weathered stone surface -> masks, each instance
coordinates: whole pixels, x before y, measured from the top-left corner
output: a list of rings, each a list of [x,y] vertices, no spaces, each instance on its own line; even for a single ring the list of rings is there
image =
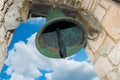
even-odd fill
[[[111,70],[112,72],[113,67],[112,66],[109,62],[107,58],[101,57],[96,61],[96,62],[94,66],[95,69],[98,74],[99,77],[101,78],[108,74]]]
[[[99,49],[99,53],[102,55],[107,55],[111,52],[110,51],[113,47],[114,45],[115,47],[115,43],[108,37],[107,37],[102,45]]]
[[[5,0],[0,0],[0,12],[3,8],[5,7],[3,7],[5,2],[7,1]],[[9,0],[9,1],[10,1],[11,0]]]
[[[91,0],[83,0],[82,3],[81,7],[84,9],[87,9],[89,5],[90,1]]]
[[[102,24],[105,29],[111,37],[115,39],[117,42],[119,40],[120,36],[120,7],[117,6],[115,5],[111,7],[106,14],[102,22]]]
[[[95,55],[94,54],[89,47],[88,45],[85,49],[87,54],[89,58],[94,65],[95,62]]]
[[[74,7],[74,8],[79,9],[80,7],[81,1],[80,0],[76,0]]]
[[[110,61],[115,65],[119,65],[120,63],[120,40],[114,48],[113,48],[108,57],[109,57]]]
[[[120,80],[120,73],[118,72],[112,72],[107,75],[107,76],[109,80]]]
[[[3,24],[0,28],[0,42],[3,42],[6,32],[4,25]]]
[[[98,38],[99,39],[95,41],[91,40],[88,40],[88,45],[89,43],[90,47],[94,53],[96,52],[103,42],[106,36],[105,32],[101,32],[101,33]]]
[[[1,45],[0,47],[0,63],[3,62],[3,57]]]
[[[118,72],[120,72],[120,63],[118,67]]]
[[[5,59],[7,53],[7,49],[8,45],[7,44],[7,40],[3,40],[5,41],[1,43],[1,47],[2,51],[3,59]]]
[[[14,1],[10,0],[6,1],[7,0],[2,0],[0,3],[1,3],[0,8],[1,9],[0,12],[0,22],[4,22],[4,20],[3,19],[6,12],[8,8],[12,3]],[[3,8],[3,6],[4,6],[4,7]]]
[[[101,0],[100,5],[106,9],[109,9],[111,5],[112,5],[110,0]]]
[[[91,8],[90,6],[91,13],[93,13],[95,8],[96,8],[100,0],[91,0]]]
[[[5,0],[1,0],[0,3],[0,11],[2,9],[4,4]]]
[[[11,5],[13,1],[13,0],[0,0],[0,71],[1,70],[4,63],[5,58],[7,53],[7,48],[9,43],[8,42],[10,42],[11,41],[11,38],[9,38],[9,40],[7,39],[6,34],[7,33],[7,30],[6,31],[5,24],[4,24],[6,21],[5,21],[5,17],[4,16],[5,16],[5,14],[7,13],[7,11]],[[12,10],[11,10],[12,11]],[[14,14],[13,15],[14,15]],[[12,24],[12,23],[11,23]],[[13,24],[14,24],[14,23]],[[9,30],[10,31],[10,30]],[[10,34],[11,34],[11,33]],[[10,36],[9,37],[10,37]],[[8,44],[7,43],[8,43]]]
[[[90,0],[87,10],[90,11],[91,11],[91,8],[93,5],[94,0]]]
[[[0,73],[2,69],[2,68],[3,64],[2,66],[3,62],[0,62]]]
[[[8,31],[7,30],[5,39],[6,41],[6,42],[7,47],[10,43],[12,39],[13,33],[15,31]]]
[[[105,14],[106,10],[105,12],[105,9],[98,5],[96,9],[94,10],[94,14],[98,21],[100,22]]]
[[[11,5],[7,11],[7,13],[6,13],[4,18],[5,20],[5,26],[7,30],[11,30],[14,29],[19,26],[20,21],[16,21],[18,20],[16,19],[21,17],[20,12],[20,8],[21,8],[24,1],[25,0],[18,0],[20,1],[16,0],[15,0],[13,4]]]
[[[0,16],[0,26],[2,23],[2,16]],[[2,15],[2,12],[0,10],[0,15]]]

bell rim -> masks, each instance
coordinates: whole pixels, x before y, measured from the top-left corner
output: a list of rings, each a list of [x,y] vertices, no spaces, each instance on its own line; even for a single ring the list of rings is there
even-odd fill
[[[82,44],[79,45],[79,47],[77,46],[78,49],[75,50],[75,51],[72,52],[71,54],[67,54],[67,57],[72,55],[78,52],[78,51],[80,51],[81,48],[83,48],[85,45],[87,40],[87,35],[89,34],[87,33],[87,29],[84,27],[84,25],[79,21],[73,18],[70,18],[70,17],[60,17],[60,18],[55,18],[46,22],[39,30],[37,33],[36,37],[35,37],[35,44],[37,49],[42,55],[49,57],[49,58],[56,58],[56,59],[59,59],[60,58],[59,54],[46,53],[45,50],[41,48],[41,46],[40,46],[38,41],[39,41],[40,34],[44,31],[44,29],[46,29],[46,27],[56,22],[63,21],[64,20],[64,21],[69,21],[69,22],[75,23],[76,25],[79,25],[80,28],[82,26],[82,30],[86,33],[84,34],[84,40]],[[70,52],[68,51],[67,53]],[[49,55],[51,55],[50,57]],[[41,29],[43,29],[41,30]],[[48,55],[48,54],[50,54]],[[71,50],[70,50],[71,51]],[[54,57],[53,57],[54,56]]]

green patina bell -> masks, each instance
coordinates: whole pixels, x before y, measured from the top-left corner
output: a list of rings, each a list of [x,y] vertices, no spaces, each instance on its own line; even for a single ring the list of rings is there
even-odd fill
[[[53,10],[49,11],[47,17],[47,21],[41,28],[38,32],[36,36],[36,41],[35,39],[36,46],[39,52],[44,55],[51,58],[64,58],[68,56],[72,55],[80,50],[80,49],[84,47],[86,42],[87,36],[87,32],[85,28],[82,23],[75,19],[74,18],[66,17],[59,8],[54,8]]]

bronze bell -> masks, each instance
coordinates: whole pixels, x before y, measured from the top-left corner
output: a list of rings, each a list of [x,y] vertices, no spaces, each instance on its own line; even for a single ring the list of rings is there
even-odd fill
[[[66,17],[63,13],[59,8],[54,8],[54,9],[49,11],[46,19],[47,19],[46,23],[44,24],[38,32],[36,36],[36,41],[35,39],[36,46],[39,52],[44,55],[51,58],[64,58],[73,54],[77,52],[82,48],[85,46],[87,38],[87,31],[85,27],[84,27],[82,23],[75,19],[74,18]]]

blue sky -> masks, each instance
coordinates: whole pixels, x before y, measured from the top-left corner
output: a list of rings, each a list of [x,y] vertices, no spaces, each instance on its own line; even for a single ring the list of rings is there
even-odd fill
[[[12,40],[10,45],[8,48],[8,53],[3,69],[0,74],[0,80],[99,80],[86,54],[84,49],[81,50],[77,53],[76,54],[65,59],[51,59],[44,56],[39,53],[36,48],[35,45],[34,41],[36,33],[45,22],[47,20],[44,18],[31,18],[25,23],[21,22],[20,26],[16,29]]]

